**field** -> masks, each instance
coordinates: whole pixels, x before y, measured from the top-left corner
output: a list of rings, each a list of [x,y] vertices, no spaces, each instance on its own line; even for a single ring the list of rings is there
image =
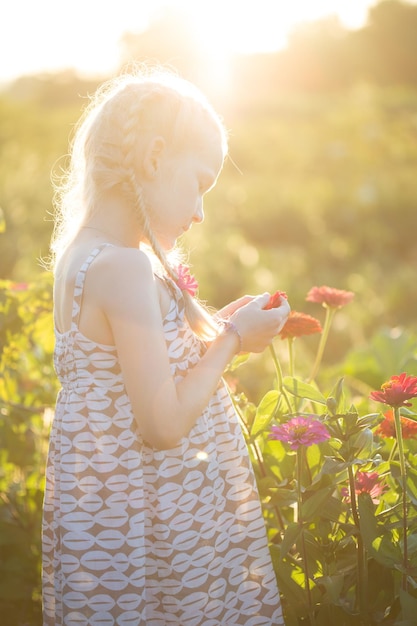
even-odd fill
[[[304,94],[273,89],[243,98],[239,89],[231,99],[216,99],[230,133],[230,154],[216,188],[206,197],[206,222],[186,235],[183,242],[200,285],[200,297],[216,308],[244,293],[286,290],[293,309],[316,317],[325,328],[327,308],[305,300],[310,288],[323,285],[354,293],[353,301],[335,311],[318,372],[311,381],[310,372],[323,334],[297,338],[288,353],[288,341],[277,337],[274,356],[269,351],[244,363],[236,362],[227,376],[254,461],[263,502],[270,541],[287,612],[287,625],[413,624],[417,602],[417,552],[416,529],[417,475],[415,438],[404,435],[404,447],[399,450],[394,438],[377,430],[387,408],[369,399],[369,394],[401,371],[417,377],[416,273],[417,257],[417,90],[411,87],[382,87],[361,83],[341,91]],[[8,626],[40,625],[40,521],[47,439],[57,388],[52,362],[52,280],[39,261],[47,255],[52,226],[51,171],[59,171],[70,134],[91,85],[41,82],[28,96],[8,91],[0,95],[0,278],[0,609]],[[269,440],[272,424],[283,423],[298,414],[308,414],[325,420],[331,439],[293,450],[282,440]],[[383,488],[375,501],[370,490],[354,488],[360,473],[374,474]],[[414,424],[417,417],[414,406],[400,411]]]

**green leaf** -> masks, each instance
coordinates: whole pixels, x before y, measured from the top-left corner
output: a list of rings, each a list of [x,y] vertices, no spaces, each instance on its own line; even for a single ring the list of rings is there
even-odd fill
[[[310,400],[321,404],[326,405],[326,400],[322,394],[313,386],[304,382],[293,377],[288,376],[283,378],[283,385],[286,390],[294,396]]]
[[[267,392],[258,405],[255,417],[251,430],[251,434],[254,438],[265,429],[273,417],[279,398],[279,393],[275,390]]]
[[[400,589],[399,593],[400,601],[402,612],[402,618],[406,620],[414,620],[414,624],[416,623],[417,607],[417,598],[412,596],[404,590]]]
[[[351,438],[351,446],[355,453],[355,457],[359,459],[369,458],[373,450],[374,444],[373,433],[369,428],[364,428],[358,432],[355,436]]]
[[[315,515],[319,514],[320,509],[322,509],[329,498],[335,487],[330,486],[315,492],[305,500],[302,504],[302,517],[304,521],[311,521]]]
[[[339,574],[331,576],[324,576],[316,580],[317,584],[323,585],[329,598],[331,603],[336,605],[339,603],[344,581],[345,578],[343,574]]]
[[[388,567],[395,567],[402,564],[402,554],[397,542],[394,539],[391,533],[378,524],[375,514],[375,507],[369,494],[359,494],[358,499],[358,506],[360,521],[360,530],[366,546],[370,555],[374,557],[379,563]]]
[[[236,356],[234,358],[227,368],[227,371],[233,372],[241,366],[247,362],[250,356],[250,353],[242,353],[244,354],[239,354]]]
[[[292,547],[297,541],[301,534],[302,530],[302,526],[296,522],[292,522],[287,525],[281,546],[281,557],[284,557]]]
[[[344,461],[338,460],[332,457],[326,457],[321,470],[322,474],[337,474],[344,471],[349,467],[350,463]]]
[[[413,504],[417,506],[417,470],[410,466],[408,466],[406,474],[406,486],[407,494]]]
[[[297,502],[297,495],[295,491],[287,489],[274,487],[269,490],[268,495],[270,496],[270,500],[271,504],[279,507],[290,506]]]
[[[374,427],[375,426],[381,421],[380,418],[380,414],[378,413],[372,413],[364,416],[358,419],[357,424],[362,428]]]

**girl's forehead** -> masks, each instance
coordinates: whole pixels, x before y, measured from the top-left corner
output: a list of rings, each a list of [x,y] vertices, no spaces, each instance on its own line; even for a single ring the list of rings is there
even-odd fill
[[[207,175],[208,178],[216,179],[223,166],[224,158],[224,154],[222,145],[220,141],[216,141],[206,145],[202,150],[196,151],[195,155],[197,159],[202,173]]]
[[[204,161],[206,161],[212,169],[219,170],[222,166],[225,156],[225,148],[223,143],[219,134],[212,133],[209,135],[207,134],[202,144],[201,148],[200,153]]]

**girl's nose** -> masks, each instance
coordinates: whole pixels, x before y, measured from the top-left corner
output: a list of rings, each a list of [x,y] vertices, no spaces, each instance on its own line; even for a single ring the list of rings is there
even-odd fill
[[[193,222],[195,223],[199,223],[203,222],[204,218],[203,202],[201,201],[198,205],[195,212],[194,211]]]

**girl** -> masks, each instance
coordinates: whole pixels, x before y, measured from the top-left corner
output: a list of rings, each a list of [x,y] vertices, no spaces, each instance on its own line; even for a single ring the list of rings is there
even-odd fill
[[[245,296],[211,317],[193,296],[196,285],[182,266],[178,267],[172,254],[178,236],[203,219],[203,195],[215,185],[226,154],[226,134],[218,117],[198,90],[185,81],[165,73],[119,77],[99,90],[76,131],[69,170],[57,197],[57,220],[52,246],[55,276],[54,307],[56,334],[55,367],[61,383],[50,440],[43,525],[43,592],[45,625],[216,626],[275,626],[284,623],[252,468],[232,405],[221,378],[224,369],[238,351],[261,352],[284,325],[290,309],[285,300],[279,308],[263,311],[270,294],[255,297]]]

